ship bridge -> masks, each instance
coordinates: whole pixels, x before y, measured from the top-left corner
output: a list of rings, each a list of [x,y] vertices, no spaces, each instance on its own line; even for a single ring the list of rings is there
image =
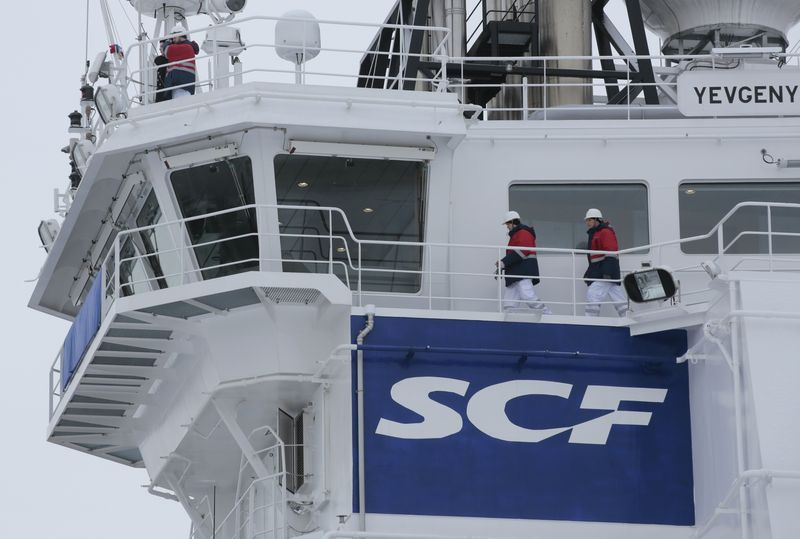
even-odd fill
[[[795,94],[799,56],[776,49],[781,33],[769,32],[761,46],[711,51],[715,33],[692,50],[672,51],[695,33],[670,39],[670,56],[647,52],[640,2],[627,2],[634,46],[626,46],[598,3],[558,2],[599,34],[600,57],[571,46],[552,2],[478,2],[471,10],[447,9],[439,2],[400,0],[382,25],[313,20],[308,16],[218,18],[211,28],[186,33],[202,42],[194,95],[161,101],[153,38],[100,58],[96,75],[110,79],[87,90],[72,124],[72,189],[58,198],[63,219],[30,302],[32,307],[73,321],[49,373],[49,441],[148,472],[150,493],[181,503],[198,538],[377,537],[468,537],[723,537],[794,537],[799,483],[795,343],[800,277],[800,187]],[[618,257],[623,277],[658,269],[673,276],[677,291],[652,302],[625,302],[631,311],[621,318],[612,300],[601,301],[600,317],[585,317],[587,257]],[[537,293],[550,312],[506,297],[504,276],[495,269],[508,250],[503,216],[511,209],[536,230]],[[585,209],[600,207],[621,241],[619,251],[588,250]],[[302,30],[300,43],[280,41],[280,22]],[[365,36],[359,50],[332,39],[335,33]],[[177,15],[163,7],[162,27]]]

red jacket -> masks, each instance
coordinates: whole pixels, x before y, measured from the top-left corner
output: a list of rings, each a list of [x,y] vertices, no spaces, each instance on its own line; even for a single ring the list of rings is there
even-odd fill
[[[606,279],[617,280],[621,278],[621,275],[618,256],[615,254],[608,255],[600,253],[587,254],[589,265],[584,275],[587,284],[591,284],[595,279]],[[588,250],[610,251],[613,252],[619,250],[617,238],[614,230],[604,222],[597,226],[586,231],[589,237]]]
[[[590,235],[591,242],[587,250],[612,251],[619,251],[618,242],[614,230],[604,223],[594,229],[594,233]],[[599,253],[589,254],[589,259],[590,263],[599,261],[607,256]]]
[[[185,71],[196,75],[196,63],[195,58],[200,49],[195,42],[183,41],[178,43],[173,43],[167,46],[165,50],[165,55],[169,63],[174,65],[168,65],[167,70],[168,73],[175,70]]]
[[[518,225],[508,232],[510,237],[508,245],[511,248],[506,251],[506,256],[502,259],[504,270],[506,286],[509,286],[521,280],[521,278],[530,278],[534,285],[539,283],[539,268],[535,250],[529,247],[536,247],[536,237],[535,232],[532,228],[525,225]]]

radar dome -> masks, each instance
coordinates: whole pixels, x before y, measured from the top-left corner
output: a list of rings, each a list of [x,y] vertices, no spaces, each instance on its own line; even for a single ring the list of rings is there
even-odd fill
[[[680,54],[708,52],[711,47],[722,47],[744,44],[787,48],[786,34],[800,19],[800,3],[796,0],[641,0],[645,24],[660,37],[664,45],[663,50],[664,54]]]
[[[166,6],[169,9],[176,9],[190,14],[211,12],[222,13],[237,13],[243,10],[246,6],[247,0],[169,0],[168,5],[162,0],[129,0],[130,3],[136,10],[144,15],[155,16],[156,12]]]
[[[321,45],[320,27],[315,17],[307,11],[301,10],[292,10],[281,16],[285,19],[277,21],[275,30],[276,40],[276,52],[279,57],[297,64],[305,62],[314,58],[319,54]]]

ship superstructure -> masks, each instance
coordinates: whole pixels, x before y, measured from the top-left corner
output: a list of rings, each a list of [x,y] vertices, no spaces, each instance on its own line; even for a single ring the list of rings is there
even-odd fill
[[[319,20],[299,10],[281,17],[247,16],[245,0],[129,1],[141,18],[154,20],[154,33],[125,48],[115,42],[88,67],[70,125],[70,188],[55,197],[63,220],[43,222],[39,229],[49,254],[29,305],[74,322],[51,369],[49,442],[147,471],[151,493],[181,503],[197,538],[626,537],[659,538],[720,537],[791,538],[800,534],[800,444],[795,349],[800,297],[800,154],[800,57],[787,51],[786,31],[800,18],[800,7],[789,1],[626,1],[631,44],[605,15],[603,0],[399,0],[382,25]],[[667,275],[677,290],[632,302],[625,318],[605,303],[598,318],[585,317],[587,254],[584,212],[601,207],[620,237],[619,259],[624,275]],[[504,280],[494,264],[507,253],[501,217],[512,209],[537,230],[538,294],[553,313],[503,303]],[[168,99],[155,62],[162,41],[176,35],[176,25],[199,44],[195,95]],[[345,43],[356,29],[375,37],[358,50]],[[648,51],[646,26],[660,34],[664,51]]]

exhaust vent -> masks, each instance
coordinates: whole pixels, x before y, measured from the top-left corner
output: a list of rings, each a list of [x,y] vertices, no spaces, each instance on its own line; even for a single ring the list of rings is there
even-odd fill
[[[267,287],[261,288],[267,301],[272,303],[279,304],[308,305],[314,305],[319,303],[322,296],[321,292],[317,289],[303,288]]]

